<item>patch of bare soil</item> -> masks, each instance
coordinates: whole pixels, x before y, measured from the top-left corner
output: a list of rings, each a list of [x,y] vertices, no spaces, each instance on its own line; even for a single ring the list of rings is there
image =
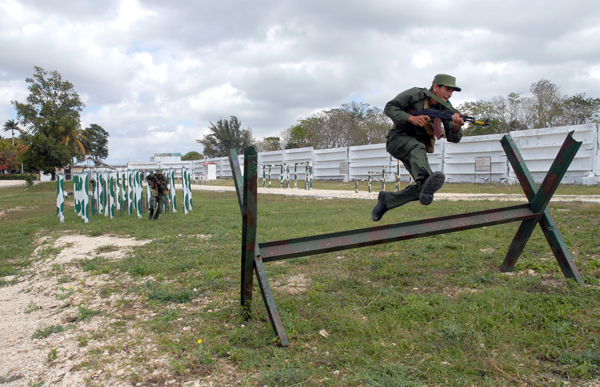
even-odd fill
[[[113,280],[109,275],[93,277],[79,271],[75,261],[100,256],[112,259],[123,258],[132,246],[140,246],[151,241],[103,236],[95,238],[77,235],[60,237],[55,241],[43,237],[34,254],[38,259],[27,276],[20,278],[17,284],[0,288],[0,384],[7,387],[36,385],[53,386],[70,386],[85,385],[87,380],[104,385],[119,385],[118,377],[120,373],[117,362],[113,368],[90,370],[89,365],[93,362],[90,355],[103,347],[103,343],[93,339],[95,333],[106,322],[107,318],[99,317],[77,321],[81,314],[80,305],[85,305],[86,310],[93,310],[106,301],[97,298],[94,289]]]
[[[7,213],[15,211],[17,211],[28,210],[32,208],[30,207],[17,206],[12,208],[0,211],[0,218],[4,217]]]
[[[285,279],[285,283],[280,282],[276,281],[273,285],[275,289],[285,292],[289,294],[293,294],[304,293],[307,289],[310,283],[309,279],[308,279],[302,274],[297,274],[299,275],[292,276]]]

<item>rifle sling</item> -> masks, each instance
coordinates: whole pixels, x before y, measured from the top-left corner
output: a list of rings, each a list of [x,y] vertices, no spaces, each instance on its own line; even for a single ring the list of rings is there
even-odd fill
[[[428,122],[423,128],[428,137],[419,139],[419,141],[425,145],[427,153],[434,153],[434,145],[437,139],[441,138],[443,135],[442,124],[442,120],[438,118],[434,118],[433,122]],[[429,102],[426,98],[424,106],[425,109],[429,108]],[[406,111],[411,114],[417,113],[413,110]],[[431,127],[433,123],[433,128]]]

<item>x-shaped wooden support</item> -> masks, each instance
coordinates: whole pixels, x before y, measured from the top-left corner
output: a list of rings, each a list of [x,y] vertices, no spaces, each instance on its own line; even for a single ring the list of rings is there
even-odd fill
[[[501,268],[503,272],[512,272],[519,257],[533,232],[538,222],[554,254],[565,277],[582,283],[582,279],[555,221],[547,208],[549,202],[580,147],[582,143],[573,140],[573,130],[568,135],[539,189],[535,183],[526,165],[520,152],[511,136],[507,135],[502,138],[501,143],[529,202],[531,211],[540,215],[537,218],[523,221],[520,226],[507,253]]]

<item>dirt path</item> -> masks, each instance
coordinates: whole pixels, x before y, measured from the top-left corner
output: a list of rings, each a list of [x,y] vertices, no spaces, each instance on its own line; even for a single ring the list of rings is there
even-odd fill
[[[332,190],[317,190],[319,189],[308,190],[292,188],[288,189],[274,188],[266,188],[258,187],[258,194],[271,194],[295,196],[302,196],[322,198],[338,198],[353,199],[376,200],[379,191],[374,191],[370,193],[366,191],[362,191],[356,192],[352,191]],[[512,202],[522,202],[526,204],[527,200],[524,194],[470,194],[448,193],[437,193],[434,200],[447,200],[451,201],[470,200],[482,200]],[[600,195],[554,195],[550,202],[576,202],[595,203],[600,204]],[[191,185],[192,190],[203,191],[230,192],[235,192],[235,187],[230,187],[203,185]],[[181,189],[181,185],[175,188]]]
[[[0,180],[0,188],[17,187],[22,186],[26,186],[27,182],[24,180]]]

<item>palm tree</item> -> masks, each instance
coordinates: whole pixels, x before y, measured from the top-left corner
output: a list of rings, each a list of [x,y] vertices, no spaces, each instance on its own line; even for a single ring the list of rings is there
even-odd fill
[[[80,156],[88,155],[90,152],[90,144],[87,131],[71,123],[68,123],[63,125],[59,125],[58,130],[58,136],[61,140],[58,142],[62,145],[73,149],[78,155],[78,160]]]
[[[77,125],[67,122],[58,126],[59,138],[61,138],[59,144],[74,150],[76,155],[77,160],[83,159],[85,155],[90,154],[91,146],[88,137],[89,136],[88,132]],[[71,169],[75,163],[75,158],[73,156],[70,167]]]
[[[7,120],[4,124],[3,128],[5,132],[9,130],[11,130],[12,134],[12,144],[14,147],[14,131],[17,130],[21,132],[22,132],[22,130],[17,124],[14,120]]]

